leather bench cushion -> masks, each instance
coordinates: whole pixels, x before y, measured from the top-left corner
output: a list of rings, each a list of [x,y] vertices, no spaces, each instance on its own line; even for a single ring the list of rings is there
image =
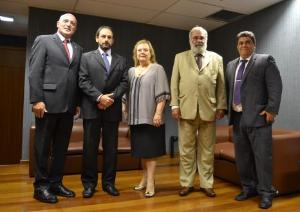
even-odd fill
[[[126,153],[131,151],[130,139],[123,137],[119,137],[118,142],[118,151],[119,153],[124,152]],[[67,154],[82,154],[83,150],[83,141],[81,140],[82,141],[70,142],[69,145]],[[102,144],[100,141],[99,148],[99,153],[103,152],[102,151]]]
[[[129,125],[128,127],[127,123],[121,122],[119,125],[118,132],[118,136],[121,137],[129,137]]]
[[[215,144],[215,158],[218,159],[223,159],[228,161],[235,162],[235,158],[234,145],[232,141],[231,143],[230,139],[228,142],[224,142],[218,143]],[[273,142],[277,140],[286,140],[291,136],[295,134],[295,131],[291,130],[277,128],[272,131]],[[232,127],[229,127],[229,137],[233,136],[232,135]],[[223,128],[225,126],[219,126],[219,128],[218,130]]]
[[[215,148],[214,155],[216,159],[222,159],[230,161],[234,163],[235,163],[235,159],[234,144],[231,142],[224,142],[222,143],[217,143],[215,146]]]
[[[82,142],[83,138],[83,129],[82,122],[80,121],[76,121],[73,126],[72,133],[70,139],[70,143],[75,142]],[[118,133],[118,137],[129,137],[129,125],[128,127],[127,123],[122,122],[119,124]]]
[[[219,143],[226,142],[230,141],[229,130],[229,126],[225,125],[217,125],[216,128],[216,143]]]
[[[70,142],[69,145],[68,150],[66,154],[70,155],[70,154],[74,155],[72,154],[81,154],[83,153],[82,149],[83,151],[83,141],[81,140],[82,141]]]
[[[273,138],[278,136],[283,135],[283,136],[289,134],[289,135],[292,134],[298,133],[297,131],[293,130],[286,129],[280,128],[273,128],[272,131],[272,136]]]

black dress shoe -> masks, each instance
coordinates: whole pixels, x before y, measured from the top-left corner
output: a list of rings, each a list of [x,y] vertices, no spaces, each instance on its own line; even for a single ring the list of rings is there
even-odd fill
[[[85,188],[82,193],[84,199],[85,198],[90,198],[94,195],[95,189],[94,189],[90,187],[86,188]]]
[[[58,201],[57,197],[53,194],[47,189],[35,189],[34,192],[34,198],[39,201],[47,203],[54,203],[58,202]]]
[[[235,197],[235,200],[238,201],[242,201],[255,196],[257,195],[257,192],[256,191],[252,191],[246,192],[243,191]]]
[[[272,197],[262,197],[261,201],[259,205],[259,207],[263,209],[267,209],[271,207],[272,205]]]
[[[71,190],[70,190],[61,184],[59,184],[57,185],[51,186],[51,192],[56,195],[66,197],[75,197],[75,192],[74,192]]]
[[[119,196],[120,194],[118,190],[112,185],[108,185],[106,186],[105,186],[103,190],[109,194],[113,196]]]
[[[276,197],[279,196],[279,190],[278,190],[274,188],[273,187],[272,193],[272,197]]]

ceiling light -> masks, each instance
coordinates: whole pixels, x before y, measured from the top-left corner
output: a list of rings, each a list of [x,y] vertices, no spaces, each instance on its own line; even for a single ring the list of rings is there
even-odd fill
[[[14,18],[10,17],[2,16],[0,16],[0,21],[9,22],[14,22]]]

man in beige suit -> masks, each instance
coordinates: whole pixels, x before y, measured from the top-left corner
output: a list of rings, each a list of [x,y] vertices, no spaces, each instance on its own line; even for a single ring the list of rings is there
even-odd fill
[[[182,52],[176,55],[175,58],[171,80],[171,96],[172,116],[179,122],[179,142],[180,164],[180,180],[181,188],[179,192],[179,196],[184,196],[193,191],[193,185],[197,168],[200,179],[200,190],[204,192],[209,198],[217,196],[213,189],[213,170],[214,148],[216,133],[216,119],[223,118],[226,107],[226,97],[222,57],[216,53],[206,50],[207,44],[207,31],[201,27],[197,26],[192,28],[189,34],[189,39],[191,50]]]

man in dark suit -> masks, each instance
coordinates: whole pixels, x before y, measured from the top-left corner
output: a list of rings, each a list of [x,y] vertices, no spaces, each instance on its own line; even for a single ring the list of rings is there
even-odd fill
[[[257,54],[254,52],[256,43],[255,36],[251,31],[242,31],[237,36],[237,47],[240,57],[228,63],[226,71],[226,81],[228,104],[228,112],[229,124],[233,126],[233,138],[235,146],[235,151],[237,168],[239,173],[242,187],[242,192],[234,198],[235,200],[242,201],[258,194],[261,196],[259,207],[265,209],[271,207],[274,190],[272,186],[272,125],[279,110],[281,100],[282,88],[282,83],[279,71],[272,56],[264,54]]]
[[[112,28],[108,26],[101,26],[96,33],[96,42],[100,45],[98,49],[83,54],[80,67],[79,78],[79,86],[82,90],[83,94],[81,103],[84,131],[83,158],[83,162],[81,179],[84,187],[83,194],[83,198],[88,198],[93,196],[98,180],[97,159],[97,155],[100,138],[102,134],[103,161],[102,184],[102,190],[113,196],[118,196],[119,192],[115,186],[117,156],[118,136],[118,130],[119,122],[122,117],[121,102],[121,98],[128,88],[128,70],[125,58],[110,51],[114,41]]]
[[[33,104],[32,110],[35,115],[35,125],[36,129],[35,136],[35,159],[36,164],[34,188],[34,198],[40,201],[50,203],[54,203],[58,201],[56,195],[68,197],[74,197],[75,193],[63,186],[62,182],[64,165],[64,156],[67,150],[73,124],[73,115],[80,110],[75,108],[79,105],[78,71],[82,52],[82,48],[70,39],[75,32],[77,27],[77,20],[73,15],[68,13],[61,16],[57,22],[58,33],[50,35],[41,35],[36,38],[32,47],[29,65],[30,102]],[[50,157],[50,166],[48,166],[49,162]]]

